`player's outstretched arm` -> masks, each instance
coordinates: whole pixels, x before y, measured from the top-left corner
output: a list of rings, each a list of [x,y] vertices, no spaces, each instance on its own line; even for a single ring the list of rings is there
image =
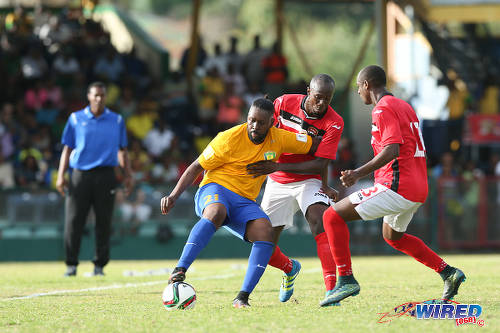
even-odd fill
[[[247,165],[247,173],[252,175],[256,177],[269,174],[278,171],[289,172],[303,174],[320,174],[328,164],[329,160],[324,158],[317,157],[316,159],[308,161],[297,163],[278,163],[271,161],[260,161],[253,163]]]
[[[190,165],[182,175],[175,187],[170,194],[171,195],[166,196],[161,199],[161,211],[164,216],[173,208],[177,199],[184,191],[189,185],[191,185],[198,176],[203,170],[203,168],[200,164],[197,159]]]
[[[359,179],[364,177],[385,165],[399,156],[399,144],[396,143],[385,146],[381,152],[368,162],[360,167],[354,170],[349,170],[341,171],[341,175],[340,179],[343,185],[347,187],[354,185]]]

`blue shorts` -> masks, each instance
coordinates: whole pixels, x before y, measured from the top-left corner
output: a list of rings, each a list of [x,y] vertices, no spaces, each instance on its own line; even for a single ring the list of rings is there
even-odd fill
[[[247,241],[245,235],[247,222],[261,218],[269,219],[269,217],[265,214],[257,203],[247,198],[241,196],[216,183],[209,183],[198,189],[195,196],[195,212],[201,218],[205,207],[213,203],[220,203],[224,205],[227,212],[227,216],[222,226],[241,239]]]

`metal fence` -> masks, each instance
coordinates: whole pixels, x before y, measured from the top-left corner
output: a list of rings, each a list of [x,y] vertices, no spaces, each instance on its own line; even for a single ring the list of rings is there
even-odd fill
[[[447,178],[438,180],[437,185],[438,191],[437,195],[438,211],[438,235],[439,247],[443,249],[466,248],[491,248],[500,247],[500,179],[483,177],[483,178],[469,180],[463,179]]]

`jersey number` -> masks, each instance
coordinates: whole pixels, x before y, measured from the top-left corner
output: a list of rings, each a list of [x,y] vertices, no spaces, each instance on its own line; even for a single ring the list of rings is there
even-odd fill
[[[208,203],[212,202],[212,195],[208,195],[204,197],[205,203],[204,205],[206,206]],[[218,194],[214,194],[213,196],[213,200],[218,202],[219,198]]]
[[[378,190],[378,189],[375,185],[374,187],[367,189],[363,189],[360,191],[361,193],[364,197],[368,197],[372,194],[376,193]]]
[[[425,151],[426,153],[424,142],[421,131],[420,132],[419,123],[417,122],[410,122],[410,127],[411,131],[416,138],[416,150],[414,156],[415,157],[425,157]]]

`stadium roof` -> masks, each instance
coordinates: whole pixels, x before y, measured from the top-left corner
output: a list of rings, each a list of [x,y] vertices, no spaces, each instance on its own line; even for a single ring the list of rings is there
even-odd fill
[[[452,22],[473,23],[500,21],[500,4],[499,0],[394,0],[394,2],[403,7],[407,5],[412,5],[420,18],[428,21],[442,23]],[[291,2],[316,3],[374,3],[380,1],[387,3],[387,0],[354,0],[350,1],[342,0],[275,0],[277,1]]]
[[[500,2],[497,0],[396,0],[395,2],[402,7],[408,5],[412,5],[417,15],[422,19],[426,21],[441,23],[455,22],[464,23],[479,23],[500,21]]]

